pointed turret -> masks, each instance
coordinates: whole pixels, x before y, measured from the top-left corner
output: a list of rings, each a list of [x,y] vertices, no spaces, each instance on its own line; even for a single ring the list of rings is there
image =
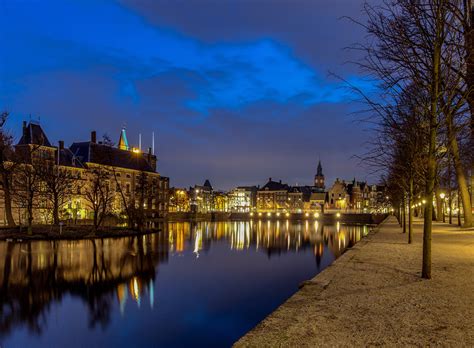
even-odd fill
[[[318,161],[317,172],[314,179],[314,186],[318,189],[320,190],[324,190],[325,186],[325,179],[322,169],[321,161],[320,160]]]
[[[118,148],[122,150],[128,150],[130,149],[129,146],[126,134],[126,130],[124,126],[121,131],[120,137],[119,139]]]
[[[322,172],[322,167],[320,159],[318,162],[317,170],[317,174],[315,175],[320,176],[324,177],[322,176],[324,176]]]

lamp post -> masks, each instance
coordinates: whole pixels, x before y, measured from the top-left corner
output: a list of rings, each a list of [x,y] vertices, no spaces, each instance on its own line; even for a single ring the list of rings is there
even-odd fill
[[[444,224],[446,222],[445,217],[445,200],[444,200],[446,195],[445,194],[443,191],[441,194],[440,192],[440,197],[442,201],[442,212],[443,220]]]

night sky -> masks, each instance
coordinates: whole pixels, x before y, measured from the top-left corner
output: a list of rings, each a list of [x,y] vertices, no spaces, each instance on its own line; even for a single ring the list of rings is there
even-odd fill
[[[350,16],[360,19],[363,0],[190,0],[184,1],[130,0],[118,1],[84,0],[71,1],[0,0],[0,109],[10,110],[12,117],[8,126],[18,138],[22,120],[38,119],[52,142],[64,139],[68,146],[73,142],[88,140],[90,131],[96,129],[99,135],[106,133],[117,143],[121,128],[125,123],[130,143],[137,144],[141,132],[144,146],[151,146],[151,131],[155,132],[159,172],[171,178],[171,185],[184,187],[202,183],[208,178],[216,189],[228,189],[237,185],[262,184],[270,177],[294,184],[311,184],[320,157],[327,180],[331,183],[337,177],[375,181],[353,156],[362,153],[364,145],[370,135],[351,113],[362,107],[352,102],[354,97],[341,81],[331,77],[330,71],[366,90],[372,89],[354,65],[344,63],[358,58],[357,53],[343,49],[365,38],[364,29],[339,17]]]

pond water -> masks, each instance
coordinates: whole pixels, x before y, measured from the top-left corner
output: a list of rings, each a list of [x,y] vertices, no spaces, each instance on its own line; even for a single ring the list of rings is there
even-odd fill
[[[0,242],[0,347],[68,346],[73,347],[198,346],[229,346],[257,324],[299,289],[298,285],[303,281],[310,279],[330,264],[348,247],[355,243],[368,232],[368,226],[324,225],[314,221],[302,222],[229,222],[167,223],[162,232],[143,236],[76,241]]]

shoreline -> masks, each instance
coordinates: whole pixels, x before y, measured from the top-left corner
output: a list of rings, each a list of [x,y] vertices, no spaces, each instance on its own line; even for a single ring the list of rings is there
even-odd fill
[[[410,245],[394,217],[390,217],[314,278],[303,283],[298,291],[235,343],[234,347],[275,346],[405,346],[470,346],[474,344],[474,277],[472,277],[474,233],[445,223],[433,222],[433,240],[432,280],[421,279],[422,232],[423,226],[422,220],[415,219],[414,242]]]
[[[140,236],[161,232],[161,229],[147,230],[142,232],[114,227],[107,229],[102,229],[95,232],[92,226],[80,225],[81,228],[69,228],[72,226],[63,226],[63,230],[61,234],[59,232],[59,226],[41,225],[43,226],[33,226],[33,233],[28,236],[26,227],[21,228],[17,227],[12,229],[4,228],[0,229],[0,241],[13,242],[38,241],[80,240],[87,240],[109,238],[116,238]]]
[[[63,225],[61,234],[59,233],[60,227],[55,225],[35,225],[33,228],[33,235],[28,235],[26,226],[10,228],[6,227],[0,228],[0,241],[37,241],[41,240],[45,241],[62,240],[75,240],[128,237],[139,236],[161,232],[163,229],[153,229],[140,232],[125,228],[115,227],[102,227],[96,232],[91,225]],[[318,219],[310,218],[292,218],[286,220],[295,223],[309,221],[318,221],[327,224],[335,224],[337,223],[359,225],[380,226],[375,222],[379,221],[382,215],[378,215],[364,214],[354,219],[354,214],[345,217],[341,213],[341,217],[336,219],[334,214],[326,216],[322,216]],[[167,223],[186,222],[190,223],[207,222],[235,222],[242,221],[246,222],[251,221],[280,221],[280,219],[275,217],[271,218],[265,217],[261,219],[258,217],[250,217],[237,219],[227,218],[212,218],[209,216],[200,216],[196,218],[189,217],[185,219],[175,219],[171,218],[160,221],[160,223]]]

